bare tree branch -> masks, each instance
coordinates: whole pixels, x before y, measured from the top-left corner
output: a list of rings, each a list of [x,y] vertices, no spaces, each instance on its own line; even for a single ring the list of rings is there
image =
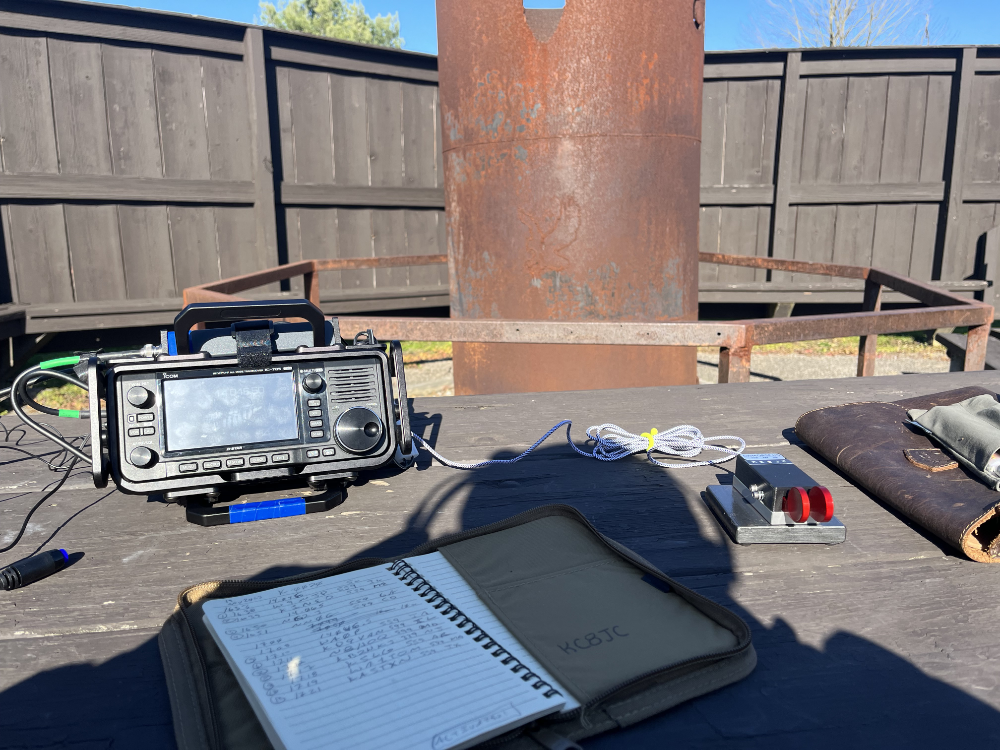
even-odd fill
[[[903,44],[930,44],[943,34],[943,29],[930,23],[930,0],[763,0],[755,14],[753,36],[759,45],[765,47],[787,46],[810,47],[885,46]]]

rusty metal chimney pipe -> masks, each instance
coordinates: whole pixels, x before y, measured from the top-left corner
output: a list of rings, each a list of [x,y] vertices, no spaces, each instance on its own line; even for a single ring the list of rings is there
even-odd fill
[[[699,181],[704,43],[704,0],[568,0],[561,11],[524,10],[521,0],[437,0],[447,228],[453,317],[558,320],[696,321],[697,317]],[[563,390],[696,383],[695,349],[658,347],[455,343],[453,351],[457,394]]]

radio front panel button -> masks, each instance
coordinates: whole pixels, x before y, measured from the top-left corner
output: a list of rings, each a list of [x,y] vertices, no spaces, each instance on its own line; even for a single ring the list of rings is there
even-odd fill
[[[335,430],[337,442],[351,453],[360,454],[370,451],[379,445],[384,435],[384,428],[378,415],[370,409],[363,407],[353,407],[346,410],[338,417]]]
[[[129,459],[132,464],[140,468],[146,468],[150,466],[155,462],[156,455],[150,448],[143,446],[139,446],[132,449],[129,455]]]
[[[322,419],[314,419],[309,421],[309,428],[323,428],[324,424]]]
[[[130,404],[138,408],[147,408],[152,406],[154,400],[153,395],[149,390],[141,386],[134,386],[128,390],[126,398]]]
[[[179,473],[189,473],[197,471],[198,467],[198,464],[194,462],[190,463],[183,463],[178,466]]]
[[[142,429],[142,436],[148,436],[155,435],[156,431],[155,427],[146,427]]]
[[[152,422],[155,418],[154,414],[150,413],[141,413],[136,416],[136,420],[141,423],[144,422]]]
[[[249,463],[252,465],[259,465],[267,463],[267,457],[263,455],[258,455],[256,456],[251,456],[249,459]]]
[[[317,393],[321,391],[324,385],[324,381],[322,377],[319,373],[313,372],[308,374],[303,378],[302,383],[304,390],[310,393]]]
[[[271,458],[272,463],[277,463],[288,462],[290,458],[289,453],[282,453],[278,454],[273,454]]]
[[[316,458],[320,456],[320,451],[316,449],[310,449],[312,450],[307,450],[306,454],[307,458]]]
[[[315,439],[319,439],[324,438],[325,434],[323,430],[312,430],[310,433],[310,438]]]
[[[308,416],[311,418],[323,417],[322,410],[317,408],[318,409],[308,409]]]
[[[324,448],[322,451],[323,456],[336,456],[336,449],[332,447]]]
[[[128,437],[136,437],[142,435],[142,428],[128,428]]]
[[[221,468],[222,464],[221,460],[209,460],[202,463],[203,470],[213,470]]]
[[[226,460],[226,464],[227,468],[234,468],[243,467],[245,464],[245,460],[242,458],[232,458]]]
[[[320,407],[322,403],[321,399],[317,399],[308,399],[307,404],[308,407]]]

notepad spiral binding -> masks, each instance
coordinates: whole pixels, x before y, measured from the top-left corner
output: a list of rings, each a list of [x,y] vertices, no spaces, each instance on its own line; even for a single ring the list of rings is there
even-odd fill
[[[547,688],[543,696],[547,698],[563,694],[529,668],[492,638],[480,627],[438,591],[407,562],[400,560],[391,565],[390,572],[398,578],[460,629],[472,636],[475,642],[487,641],[482,647],[487,650],[494,649],[492,656],[502,659],[503,666],[513,665],[510,670],[516,674],[524,670],[524,674],[519,676],[526,682],[534,681],[531,687],[537,689]]]

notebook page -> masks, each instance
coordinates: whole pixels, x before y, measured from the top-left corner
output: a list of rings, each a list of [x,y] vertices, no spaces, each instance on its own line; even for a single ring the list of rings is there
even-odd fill
[[[321,748],[417,748],[435,750],[466,747],[562,707],[564,698],[531,687],[388,570],[378,567],[244,596],[207,602],[204,606],[205,620],[276,747],[292,750],[317,750]]]
[[[561,711],[566,712],[579,708],[581,704],[526,650],[480,598],[462,576],[444,557],[439,551],[406,559],[432,586],[473,621],[521,662],[560,692],[567,702]]]

